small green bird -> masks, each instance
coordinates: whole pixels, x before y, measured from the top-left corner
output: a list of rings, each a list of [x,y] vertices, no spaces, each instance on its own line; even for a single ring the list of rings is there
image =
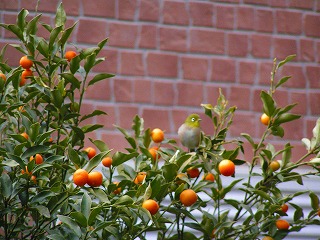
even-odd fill
[[[195,149],[199,146],[201,137],[201,133],[200,122],[201,120],[198,114],[190,114],[186,119],[184,123],[179,127],[178,131],[178,135],[181,141],[182,145],[186,147],[191,151]]]

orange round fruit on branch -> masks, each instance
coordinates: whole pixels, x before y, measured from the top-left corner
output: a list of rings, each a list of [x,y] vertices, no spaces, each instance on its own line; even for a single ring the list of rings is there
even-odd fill
[[[76,184],[78,186],[83,186],[87,183],[88,179],[88,172],[85,170],[83,169],[79,169],[75,171],[73,175],[73,180],[74,184]]]
[[[28,56],[23,56],[22,58],[21,56],[20,63],[19,61],[21,67],[25,69],[30,69],[32,67],[33,63],[34,62],[26,57]]]
[[[66,51],[65,56],[66,59],[68,59],[66,60],[70,62],[73,58],[77,56],[77,53],[74,51]]]
[[[106,157],[102,159],[102,162],[103,166],[108,167],[110,168],[112,164],[112,158],[110,157]]]
[[[117,195],[121,193],[121,188],[120,187],[118,188],[117,189],[112,192]],[[118,186],[119,184],[119,182],[113,182],[114,184]]]
[[[261,123],[265,125],[268,125],[270,121],[270,118],[267,114],[263,113],[260,118]]]
[[[280,163],[276,160],[272,160],[274,161],[271,161],[269,165],[270,169],[272,169],[272,171],[277,171],[280,167]]]
[[[145,200],[142,204],[142,207],[146,209],[150,212],[151,215],[153,215],[157,213],[159,209],[159,205],[156,201],[152,199],[147,199],[149,200]]]
[[[151,137],[153,141],[153,142],[158,143],[162,142],[164,139],[164,133],[161,129],[157,128],[153,129],[151,133]]]
[[[96,154],[96,149],[92,147],[87,147],[84,151],[86,152],[89,159],[93,158]]]
[[[226,160],[222,160],[219,164],[218,167],[220,174],[224,175],[225,176],[230,176],[234,174],[235,172],[235,165],[231,160],[225,159]]]
[[[103,177],[101,173],[96,171],[95,171],[88,173],[88,177],[87,184],[92,187],[96,187],[101,186],[103,179]]]
[[[158,148],[156,147],[151,147],[153,148],[149,148],[148,150],[151,155],[153,160],[156,160],[160,158],[160,154],[158,152]]]
[[[27,141],[29,138],[29,137],[27,133],[25,132],[24,132],[19,135],[23,136]]]
[[[26,78],[32,76],[33,76],[33,74],[31,70],[29,69],[27,69],[22,72],[20,81],[19,86],[24,86],[26,83]]]
[[[139,172],[134,180],[134,183],[137,184],[141,184],[144,180],[146,177],[146,172]]]
[[[288,211],[289,206],[287,204],[283,204],[281,207],[281,211],[285,213]]]
[[[290,223],[289,225],[288,221],[282,219],[278,219],[277,221],[276,219],[276,227],[280,230],[288,230],[290,226]]]
[[[269,236],[266,236],[261,239],[263,240],[273,240],[273,238]]]
[[[198,168],[191,167],[187,169],[187,173],[190,178],[197,178],[200,174],[200,172]]]
[[[6,77],[5,74],[1,73],[0,74],[0,78],[1,78],[5,81],[6,81]]]
[[[183,191],[182,191],[179,198],[180,198],[180,202],[185,206],[190,206],[192,205],[197,201],[198,197],[196,193],[191,189],[187,189]]]
[[[41,154],[36,154],[35,157],[33,156],[30,157],[30,161],[33,161],[31,160],[35,159],[35,163],[38,164],[42,164],[43,162],[43,158]]]
[[[213,174],[211,173],[207,173],[204,177],[203,179],[209,181],[214,182],[215,178]]]
[[[33,183],[36,184],[37,183],[36,176],[32,175],[31,177],[31,181],[35,182]]]

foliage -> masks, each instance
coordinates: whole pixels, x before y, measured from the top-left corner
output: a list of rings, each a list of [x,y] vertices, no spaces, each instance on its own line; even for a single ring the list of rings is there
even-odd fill
[[[103,126],[98,124],[85,124],[85,120],[105,113],[97,109],[84,117],[80,113],[86,88],[114,75],[106,73],[91,75],[91,70],[105,59],[98,56],[108,39],[101,40],[96,47],[85,49],[75,48],[78,53],[70,62],[63,57],[76,24],[66,28],[66,15],[61,4],[56,14],[54,27],[40,22],[41,14],[30,19],[28,10],[22,10],[18,15],[16,24],[0,24],[3,28],[14,33],[21,44],[9,44],[33,61],[33,75],[25,86],[19,86],[22,67],[9,67],[3,58],[7,46],[2,50],[0,68],[7,77],[6,81],[0,78],[0,131],[0,174],[0,235],[7,239],[29,238],[34,239],[147,239],[146,234],[151,231],[156,231],[159,239],[251,239],[257,239],[266,235],[282,240],[290,231],[298,231],[307,225],[320,223],[318,217],[319,197],[308,189],[285,196],[278,187],[280,183],[293,181],[303,185],[303,180],[306,176],[319,175],[320,119],[316,123],[312,139],[302,138],[308,152],[297,161],[292,161],[292,147],[289,142],[279,151],[268,142],[269,136],[284,137],[283,124],[301,117],[290,112],[295,104],[279,107],[273,97],[276,90],[291,77],[284,77],[276,82],[275,75],[280,68],[295,57],[291,56],[279,62],[275,59],[271,77],[270,91],[261,91],[263,110],[270,118],[269,123],[258,142],[245,132],[240,139],[228,139],[227,134],[237,107],[230,107],[221,91],[216,105],[202,104],[205,115],[212,120],[213,136],[202,133],[202,141],[196,152],[186,152],[173,140],[168,139],[156,144],[150,138],[150,129],[145,129],[143,119],[137,116],[133,119],[132,132],[116,126],[130,145],[125,152],[114,152],[111,168],[97,167],[105,156],[110,155],[109,147],[100,140],[90,140],[100,152],[90,160],[84,150],[84,141],[87,134]],[[104,175],[104,181],[101,187],[78,187],[72,183],[72,175],[80,167],[90,172],[100,168]],[[224,159],[229,159],[237,165],[247,164],[248,172],[246,179],[238,178],[237,171],[231,178],[219,175],[218,164]],[[294,212],[289,230],[277,230],[275,220],[287,215],[279,209],[285,203],[289,203]],[[198,195],[198,201],[189,207],[182,205],[179,199],[180,193],[187,188],[193,189]],[[306,217],[302,208],[290,201],[301,194],[309,194],[312,210]],[[204,180],[200,177],[192,178],[178,174],[187,172],[190,167],[198,168],[202,174],[213,173],[215,181]],[[156,200],[160,206],[160,210],[152,216],[141,204],[148,199]],[[243,141],[248,141],[254,151],[252,159],[241,159],[244,154]],[[40,24],[48,31],[48,39],[37,36],[37,29]],[[36,154],[42,154],[45,163],[38,164],[28,159]],[[280,170],[274,171],[269,167],[270,162],[278,159],[281,164]],[[310,166],[312,171],[302,174],[295,170],[304,166]],[[152,147],[157,147],[158,154],[155,160],[148,150]],[[243,199],[232,198],[233,191],[243,192]],[[140,172],[146,172],[146,177],[139,182],[134,181]],[[21,136],[25,131],[30,138]]]

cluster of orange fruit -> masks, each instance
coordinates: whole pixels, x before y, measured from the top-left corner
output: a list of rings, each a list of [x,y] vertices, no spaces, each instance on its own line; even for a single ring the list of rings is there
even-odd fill
[[[33,65],[33,61],[25,55],[26,56],[21,57],[19,63],[20,66],[24,69],[20,77],[20,81],[19,85],[22,86],[23,86],[26,84],[27,78],[33,76],[33,72],[31,69]],[[76,57],[77,55],[78,54],[74,51],[66,51],[65,56],[66,60],[70,62],[72,58]],[[2,78],[5,82],[6,80],[6,75],[0,72],[0,78]]]

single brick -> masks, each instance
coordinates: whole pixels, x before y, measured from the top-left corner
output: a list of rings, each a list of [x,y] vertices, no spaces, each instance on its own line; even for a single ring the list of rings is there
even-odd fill
[[[110,39],[109,44],[111,46],[121,47],[134,48],[136,43],[138,32],[138,26],[135,24],[130,24],[117,22],[119,23],[114,22],[109,24],[109,35]]]
[[[114,18],[115,16],[115,1],[117,0],[96,0],[94,1],[82,1],[83,7],[84,15],[88,16],[92,16],[105,17]]]
[[[182,57],[182,62],[183,78],[186,79],[197,80],[201,80],[205,81],[207,79],[208,71],[208,62],[207,58],[200,58],[189,56],[191,57],[185,56],[187,57]]]
[[[235,67],[236,69],[235,61],[232,59],[223,59],[215,58],[211,60],[211,80],[221,82],[235,82]]]
[[[302,30],[302,13],[298,12],[289,11],[285,10],[278,10],[280,11],[276,11],[276,18],[277,30],[279,33],[296,34],[301,34]]]
[[[189,23],[189,16],[188,12],[186,8],[186,3],[183,1],[175,1],[167,0],[169,1],[164,1],[162,14],[163,16],[163,22],[166,24],[186,25],[190,24]]]
[[[178,92],[177,90],[178,98],[178,105],[185,106],[200,106],[200,105],[203,101],[203,87],[201,83],[187,82],[182,82],[177,84],[177,86]]]
[[[146,128],[150,128],[151,129],[155,128],[159,128],[165,131],[168,130],[169,132],[171,128],[170,125],[169,110],[167,109],[157,108],[154,106],[152,107],[147,107],[143,108],[141,117],[144,119],[144,123]]]
[[[97,39],[102,39],[106,38],[107,24],[105,21],[94,19],[80,19],[79,22],[79,27],[77,33],[77,41],[83,43],[91,43],[95,44],[97,43]]]
[[[319,82],[320,76],[320,67],[318,66],[307,66],[306,68],[306,72],[307,78],[311,88],[320,88],[320,80]]]
[[[141,29],[139,43],[139,47],[142,48],[154,48],[154,50],[157,46],[157,40],[158,36],[157,27],[154,25],[141,25]]]
[[[254,8],[252,7],[244,7],[240,6],[236,8],[237,16],[237,21],[236,21],[238,30],[239,29],[246,30],[253,30],[254,28]]]
[[[122,20],[134,20],[135,16],[135,14],[138,10],[138,7],[137,0],[120,0],[122,1],[118,1],[118,18]]]
[[[147,54],[147,67],[148,75],[152,76],[167,77],[177,77],[178,71],[178,58],[176,55],[161,53],[151,53],[153,52]]]
[[[187,34],[185,29],[178,28],[172,27],[163,27],[161,28],[160,29],[160,49],[162,50],[166,50],[184,52],[187,50]]]
[[[311,62],[315,61],[315,54],[316,46],[314,41],[310,39],[300,39],[299,44],[300,45],[299,50],[300,50],[299,59],[303,61]]]
[[[273,11],[269,10],[260,9],[256,9],[255,12],[255,17],[254,21],[255,25],[255,30],[259,32],[263,32],[272,33],[274,28],[274,22],[273,15]]]
[[[190,32],[190,51],[193,52],[209,53],[218,54],[222,54],[224,53],[225,45],[225,35],[223,31],[193,29]]]
[[[212,3],[200,2],[190,2],[189,5],[190,13],[190,17],[193,26],[212,26],[213,24],[213,5]]]
[[[248,61],[241,61],[239,64],[239,82],[242,84],[254,84],[257,76],[257,64],[256,62]]]
[[[287,57],[288,55],[297,54],[297,43],[296,39],[280,37],[276,37],[275,36],[273,46],[274,44],[274,57],[276,57],[278,59],[283,59]]]
[[[133,83],[134,91],[134,102],[141,103],[151,103],[152,101],[152,96],[154,95],[151,90],[151,80],[137,79],[135,79]]]
[[[144,75],[144,69],[143,56],[141,52],[132,52],[124,51],[126,52],[121,52],[121,61],[120,74],[125,75],[141,76]]]
[[[320,16],[318,15],[307,14],[305,17],[304,21],[304,25],[305,33],[307,36],[316,37],[320,37],[320,33],[319,29],[320,23]]]
[[[234,7],[228,6],[218,6],[216,7],[217,13],[216,12],[217,16],[216,24],[217,28],[226,29],[232,29],[234,28],[235,16],[235,11]]]
[[[153,90],[154,102],[157,106],[166,105],[174,105],[175,95],[174,86],[172,82],[156,81],[153,84]]]
[[[124,79],[114,79],[114,87],[113,91],[116,103],[117,102],[132,102],[133,98],[133,87],[132,80]]]
[[[238,34],[230,33],[232,34],[228,34],[228,55],[233,56],[239,57],[243,57],[247,56],[248,52],[248,36],[243,34]]]
[[[159,18],[159,1],[157,0],[141,0],[140,5],[140,12],[139,19],[145,21],[152,21],[157,22]]]
[[[272,41],[272,37],[268,35],[257,34],[253,34],[251,38],[252,44],[252,54],[254,57],[263,58],[269,58],[271,54]]]

